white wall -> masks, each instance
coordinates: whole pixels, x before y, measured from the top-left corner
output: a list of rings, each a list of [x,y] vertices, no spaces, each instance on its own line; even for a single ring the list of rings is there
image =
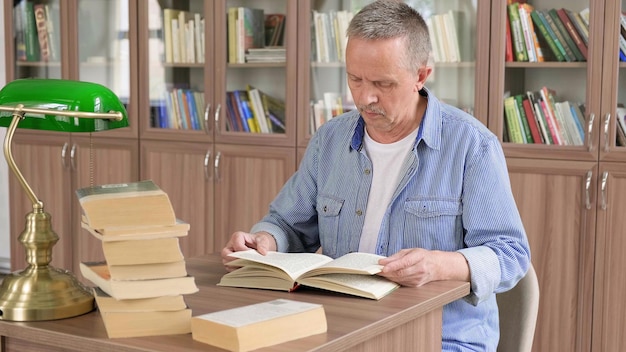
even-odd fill
[[[0,163],[0,272],[8,272],[10,267],[10,252],[9,229],[9,206],[8,201],[9,197],[8,190],[8,168],[4,157],[2,157]],[[4,86],[6,81],[5,70],[5,49],[4,32],[0,36],[0,87]],[[6,128],[0,128],[0,140],[4,140]],[[0,18],[4,18],[3,11],[4,7],[0,5]]]

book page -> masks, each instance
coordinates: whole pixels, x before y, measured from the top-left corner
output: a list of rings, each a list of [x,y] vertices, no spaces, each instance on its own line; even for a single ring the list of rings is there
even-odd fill
[[[316,275],[331,273],[346,273],[368,275],[376,274],[382,270],[382,265],[378,265],[378,261],[384,257],[376,254],[357,252],[352,252],[336,259],[304,274],[303,277],[308,277]]]
[[[321,254],[311,253],[292,253],[270,252],[263,256],[255,250],[244,251],[231,253],[230,256],[253,262],[261,263],[284,270],[294,280],[307,271],[332,261],[332,258]],[[235,260],[228,265],[239,266],[247,265],[245,261]]]
[[[375,275],[335,274],[325,274],[306,278],[300,281],[301,285],[364,297],[378,300],[391,292],[400,286],[400,285],[383,277]]]

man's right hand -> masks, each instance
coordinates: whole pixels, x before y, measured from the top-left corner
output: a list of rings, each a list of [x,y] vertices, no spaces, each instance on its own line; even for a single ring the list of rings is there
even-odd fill
[[[277,245],[273,236],[266,232],[259,232],[254,234],[241,231],[237,231],[231,235],[231,238],[221,252],[222,260],[223,263],[226,267],[230,272],[236,268],[228,265],[228,263],[236,258],[229,257],[229,255],[234,252],[252,249],[257,250],[260,254],[265,255],[268,251],[277,251]]]

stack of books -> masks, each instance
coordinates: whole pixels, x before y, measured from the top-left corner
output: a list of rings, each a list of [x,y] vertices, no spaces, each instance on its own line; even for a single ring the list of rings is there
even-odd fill
[[[100,241],[105,261],[80,263],[80,269],[83,276],[94,284],[94,296],[109,338],[191,333],[192,311],[186,306],[183,295],[198,292],[194,278],[187,274],[185,260],[180,247],[179,238],[188,234],[189,224],[176,219],[169,196],[150,180],[124,184],[101,185],[77,190],[77,195],[83,212],[82,225],[88,235],[93,236]]]

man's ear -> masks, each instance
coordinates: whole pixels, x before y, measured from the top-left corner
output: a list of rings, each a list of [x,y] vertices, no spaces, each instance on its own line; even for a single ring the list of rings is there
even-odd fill
[[[417,78],[416,87],[418,93],[424,86],[428,78],[431,74],[433,70],[433,67],[428,65],[424,65],[419,68],[417,74]]]

